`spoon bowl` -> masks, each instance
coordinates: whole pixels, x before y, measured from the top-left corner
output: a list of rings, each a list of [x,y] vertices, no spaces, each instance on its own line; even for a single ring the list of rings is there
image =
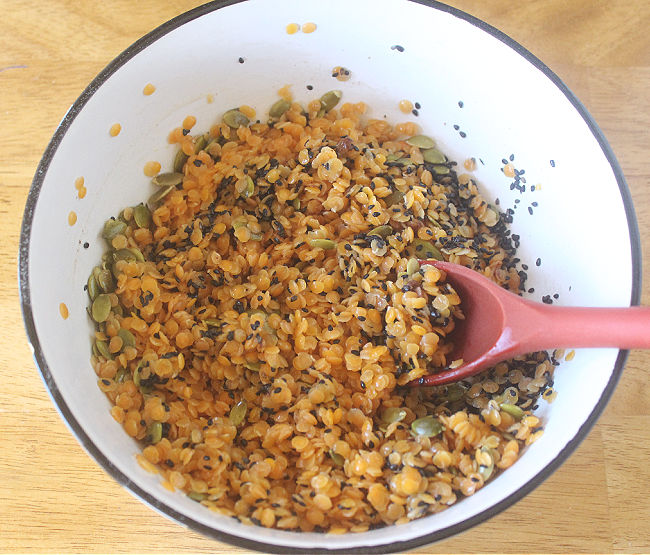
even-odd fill
[[[478,272],[460,265],[436,260],[426,260],[420,264],[429,264],[445,272],[448,280],[459,294],[465,318],[457,320],[453,335],[454,347],[447,360],[462,360],[460,365],[415,380],[414,385],[432,386],[454,382],[478,373],[504,360],[527,353],[555,348],[590,347],[650,348],[650,307],[605,308],[565,307],[533,302],[514,294],[499,286]]]

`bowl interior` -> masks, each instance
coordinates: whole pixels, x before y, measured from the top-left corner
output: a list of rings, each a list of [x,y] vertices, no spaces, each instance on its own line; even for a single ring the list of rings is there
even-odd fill
[[[439,5],[397,0],[378,4],[372,0],[315,2],[251,0],[231,5],[212,4],[168,23],[126,51],[94,81],[67,115],[37,173],[26,212],[21,255],[21,283],[27,326],[38,362],[54,400],[80,441],[115,477],[163,513],[219,537],[280,550],[322,548],[347,549],[381,545],[408,546],[446,536],[491,515],[540,481],[584,434],[614,386],[619,352],[611,349],[583,350],[556,371],[557,400],[551,405],[541,401],[537,413],[545,419],[546,432],[515,465],[477,493],[440,514],[397,527],[344,536],[301,534],[248,527],[209,511],[180,494],[162,489],[158,477],[144,472],[133,457],[140,450],[109,414],[109,403],[99,389],[89,361],[92,327],[86,313],[85,282],[104,249],[99,233],[105,220],[127,206],[146,200],[152,189],[142,167],[153,159],[169,170],[174,151],[165,138],[188,114],[197,117],[196,130],[207,130],[227,109],[247,103],[263,115],[277,98],[276,90],[289,83],[296,100],[308,101],[331,89],[342,89],[344,101],[363,101],[371,106],[370,116],[396,122],[414,120],[458,164],[473,156],[479,164],[474,174],[485,196],[503,210],[512,210],[512,231],[521,237],[520,258],[527,266],[529,298],[558,295],[560,305],[627,306],[634,294],[635,266],[627,190],[594,126],[541,65],[488,27]],[[421,103],[418,116],[406,116],[397,109],[402,98]],[[315,22],[315,32],[288,34],[284,29],[290,23]],[[330,75],[334,66],[350,68],[353,77],[341,83]],[[88,195],[79,200],[73,183],[83,176]],[[516,180],[503,172],[504,159],[521,172]],[[121,134],[111,138],[108,128],[120,122]],[[71,315],[64,321],[58,313],[62,301]],[[148,82],[157,88],[149,97],[141,92]],[[67,225],[69,211],[77,213],[77,224]]]

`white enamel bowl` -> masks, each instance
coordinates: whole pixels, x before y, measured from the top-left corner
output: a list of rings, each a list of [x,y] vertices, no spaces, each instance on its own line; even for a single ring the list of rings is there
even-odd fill
[[[286,532],[246,526],[211,512],[182,495],[164,490],[157,477],[142,470],[134,458],[139,448],[113,419],[89,362],[91,326],[86,314],[85,279],[102,254],[101,223],[124,207],[142,202],[152,191],[142,168],[148,160],[159,160],[169,169],[174,150],[166,141],[167,133],[191,113],[197,118],[196,130],[207,130],[226,109],[245,103],[264,113],[276,98],[276,90],[289,83],[297,100],[310,100],[333,88],[342,89],[345,101],[366,101],[372,108],[371,115],[395,122],[407,119],[397,108],[401,98],[422,104],[416,120],[452,158],[461,162],[472,155],[479,161],[475,175],[488,199],[513,212],[512,231],[521,237],[520,258],[528,267],[530,298],[559,294],[558,304],[612,306],[638,304],[640,283],[640,253],[637,227],[629,192],[619,167],[603,135],[580,102],[546,66],[499,31],[459,11],[434,2],[389,1],[363,0],[347,1],[252,0],[206,4],[163,25],[123,52],[88,86],[61,122],[37,170],[26,207],[21,237],[20,283],[25,324],[39,369],[61,415],[87,451],[118,481],[161,513],[209,536],[245,547],[282,553],[333,550],[368,552],[404,550],[450,536],[500,512],[537,486],[566,459],[591,428],[611,395],[627,355],[614,349],[583,350],[556,371],[557,400],[551,404],[541,402],[537,412],[547,425],[545,435],[525,451],[517,463],[477,493],[443,512],[408,524],[343,536]],[[525,172],[514,188],[501,169],[513,154],[512,166]],[[317,24],[315,32],[289,34],[284,30],[289,22]],[[331,69],[339,64],[352,70],[352,79],[341,83],[331,77]],[[79,200],[73,183],[83,175],[88,195]],[[122,132],[114,139],[107,131],[116,122],[122,125]],[[156,85],[155,93],[147,97],[142,91],[147,82]],[[79,216],[75,225],[69,226],[66,218],[72,209]],[[70,309],[66,321],[59,314],[60,302]]]

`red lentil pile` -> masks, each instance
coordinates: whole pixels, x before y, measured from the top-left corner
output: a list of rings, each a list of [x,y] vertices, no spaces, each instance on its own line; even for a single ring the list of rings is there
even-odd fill
[[[255,113],[248,107],[230,111],[204,135],[179,127],[168,138],[179,145],[174,171],[154,177],[158,190],[147,204],[127,208],[103,227],[109,249],[87,282],[95,333],[92,362],[101,388],[113,405],[111,413],[129,435],[142,442],[141,466],[161,474],[164,487],[182,491],[206,507],[244,522],[287,530],[356,532],[436,513],[480,489],[486,481],[516,462],[520,449],[542,434],[538,419],[530,413],[541,393],[551,391],[554,363],[544,352],[502,364],[486,373],[449,386],[411,389],[407,382],[447,366],[455,320],[462,317],[462,302],[437,268],[419,265],[418,258],[442,258],[471,267],[516,292],[523,286],[514,248],[502,216],[482,198],[470,175],[457,175],[454,167],[412,123],[394,125],[364,117],[366,105],[346,103],[335,109],[341,94],[333,90],[305,107],[285,97],[272,106],[268,123],[250,123]]]

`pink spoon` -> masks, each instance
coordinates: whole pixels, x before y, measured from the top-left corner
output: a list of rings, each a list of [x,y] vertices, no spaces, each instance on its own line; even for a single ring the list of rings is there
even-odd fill
[[[447,278],[459,294],[465,320],[457,320],[452,339],[455,345],[453,352],[448,357],[448,361],[463,360],[460,366],[423,377],[411,384],[429,386],[453,382],[475,374],[504,360],[531,352],[559,348],[615,347],[624,349],[637,348],[650,348],[650,307],[603,308],[564,307],[532,302],[507,291],[476,271],[448,262],[429,260],[421,263],[433,265],[447,274]]]

